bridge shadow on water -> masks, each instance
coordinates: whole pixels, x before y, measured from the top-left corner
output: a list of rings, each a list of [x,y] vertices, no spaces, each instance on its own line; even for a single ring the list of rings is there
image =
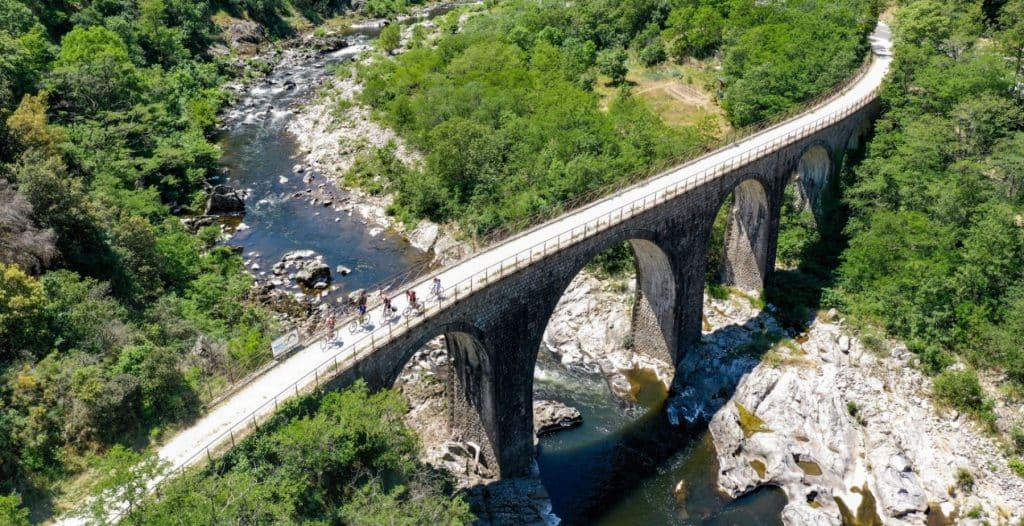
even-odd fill
[[[635,524],[700,524],[705,525],[776,524],[786,500],[780,489],[764,488],[734,501],[717,490],[717,459],[704,418],[690,422],[680,418],[675,425],[667,409],[667,394],[654,374],[630,378],[637,396],[645,405],[626,402],[611,393],[603,376],[569,372],[554,381],[546,373],[535,379],[535,398],[557,399],[581,410],[584,423],[577,428],[542,437],[538,449],[539,475],[552,501],[555,514],[566,524],[630,525]],[[702,402],[710,416],[731,397],[740,378],[756,366],[762,356],[782,337],[764,337],[762,313],[741,324],[728,325],[704,336],[705,341],[735,340],[737,334],[746,334],[750,338],[735,351],[752,359],[734,361],[735,365],[727,374],[715,375],[713,371],[680,369],[672,385],[684,385],[700,377],[700,392],[710,393]],[[542,349],[537,369],[544,371],[558,366]],[[677,484],[686,479],[681,492]],[[659,391],[657,396],[644,395]]]

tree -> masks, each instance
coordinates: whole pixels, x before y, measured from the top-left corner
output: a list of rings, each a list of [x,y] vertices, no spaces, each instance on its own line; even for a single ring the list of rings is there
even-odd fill
[[[612,48],[598,52],[596,64],[600,72],[606,76],[610,77],[612,84],[617,85],[623,82],[628,71],[626,63],[628,55],[624,48]]]
[[[41,345],[48,345],[48,342],[40,341],[40,336],[45,335],[45,321],[44,314],[45,297],[40,283],[17,267],[0,263],[0,358],[7,359],[19,350],[32,350]]]
[[[21,500],[20,496],[16,494],[6,496],[0,495],[0,522],[8,526],[30,526],[29,515],[29,510],[21,506]]]
[[[56,236],[56,244],[64,261],[72,268],[86,275],[108,277],[113,266],[106,243],[105,237],[81,180],[69,175],[63,163],[59,158],[49,156],[39,150],[31,149],[20,156],[10,170],[19,185],[19,191],[32,205],[34,222],[43,228],[52,229]]]
[[[22,149],[34,148],[43,152],[52,153],[60,142],[64,140],[63,133],[58,127],[50,125],[48,117],[46,113],[48,108],[48,93],[44,91],[36,95],[25,95],[16,109],[7,120],[7,127]]]
[[[9,186],[6,180],[0,178],[0,263],[17,264],[30,273],[38,273],[54,259],[57,253],[54,243],[54,234],[52,230],[38,228],[31,222],[32,210],[31,204],[22,196]]]
[[[94,466],[98,475],[98,480],[94,487],[94,497],[89,503],[83,517],[91,524],[100,525],[113,524],[110,513],[115,510],[124,510],[129,514],[142,503],[148,493],[149,484],[165,471],[167,463],[152,453],[137,453],[120,445],[115,445],[103,456],[95,459]]]
[[[401,36],[400,25],[395,22],[388,24],[382,29],[378,38],[378,43],[381,48],[382,49],[389,54],[391,54],[401,46]]]
[[[101,26],[95,26],[87,29],[77,27],[62,38],[60,52],[55,60],[49,82],[57,99],[59,109],[87,114],[92,114],[104,110],[123,110],[137,99],[141,86],[141,78],[130,58],[128,48],[117,34]]]

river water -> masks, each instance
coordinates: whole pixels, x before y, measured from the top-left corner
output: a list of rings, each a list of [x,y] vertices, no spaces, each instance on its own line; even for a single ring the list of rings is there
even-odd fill
[[[567,524],[624,525],[650,524],[777,525],[785,499],[780,490],[762,490],[734,502],[717,491],[715,483],[718,466],[706,426],[671,426],[662,409],[665,393],[644,374],[636,379],[641,404],[626,403],[612,394],[602,377],[567,370],[542,349],[535,380],[535,397],[559,400],[582,411],[584,423],[576,428],[541,438],[538,456],[541,478],[552,499],[554,512]],[[331,53],[286,60],[263,80],[253,83],[226,117],[226,126],[220,138],[225,183],[248,192],[243,224],[227,243],[243,247],[248,265],[260,265],[255,274],[264,273],[288,251],[310,249],[320,253],[332,269],[341,264],[353,270],[342,278],[335,273],[334,294],[367,287],[394,276],[423,269],[425,256],[394,233],[375,231],[343,207],[315,204],[303,194],[309,186],[291,168],[303,162],[296,140],[285,130],[298,103],[308,99],[329,72],[330,66],[350,60],[379,30],[367,27],[351,34],[350,47]],[[346,192],[330,186],[325,189],[342,199]],[[314,173],[314,186],[324,182],[322,175]],[[684,491],[674,491],[680,481],[686,481]]]

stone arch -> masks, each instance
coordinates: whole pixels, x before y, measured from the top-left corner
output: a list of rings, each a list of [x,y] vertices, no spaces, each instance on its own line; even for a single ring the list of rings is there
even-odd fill
[[[830,191],[833,178],[834,164],[832,153],[828,147],[821,143],[815,143],[804,149],[791,176],[791,180],[796,191],[791,204],[797,210],[811,210],[817,217],[822,209],[822,201]]]
[[[450,322],[430,331],[407,347],[390,375],[389,386],[393,384],[416,353],[437,337],[443,336],[451,368],[445,391],[447,403],[447,417],[453,440],[477,446],[481,463],[486,471],[502,475],[499,452],[504,437],[500,436],[502,429],[498,422],[499,414],[499,403],[496,388],[494,346],[486,334],[474,325],[462,322]]]
[[[742,289],[749,292],[757,292],[763,288],[768,270],[768,264],[771,239],[771,221],[768,194],[762,182],[754,175],[739,180],[732,190],[721,198],[715,213],[724,206],[730,193],[732,197],[724,239],[724,247],[720,265],[721,280],[724,284]],[[710,235],[705,239],[711,239]]]
[[[872,132],[873,122],[871,118],[865,117],[860,119],[845,142],[845,148],[849,151],[857,151],[863,148],[869,135]]]
[[[575,263],[558,288],[556,298],[560,300],[566,293],[571,283],[588,264],[601,253],[623,242],[629,242],[636,268],[636,289],[630,328],[634,350],[672,364],[676,363],[678,351],[678,289],[675,269],[668,252],[664,249],[658,236],[653,231],[642,229],[622,229],[606,237],[575,258]],[[545,328],[549,323],[554,311],[553,307],[546,317]]]

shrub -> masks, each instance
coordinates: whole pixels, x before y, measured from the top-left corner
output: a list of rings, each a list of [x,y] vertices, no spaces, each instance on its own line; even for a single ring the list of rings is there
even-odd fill
[[[1011,458],[1008,463],[1010,469],[1020,477],[1024,478],[1024,458]]]
[[[963,468],[958,468],[955,476],[956,480],[956,487],[962,491],[969,492],[973,490],[975,481],[973,474],[969,471]]]
[[[1024,429],[1018,426],[1016,426],[1010,430],[1010,440],[1013,453],[1020,455],[1024,455]]]
[[[645,66],[652,66],[663,62],[666,58],[666,54],[664,46],[661,39],[655,39],[643,48],[639,53],[640,62]]]
[[[977,413],[984,411],[988,403],[976,373],[972,370],[963,370],[959,371],[945,371],[934,378],[934,394],[938,400],[962,411]]]

